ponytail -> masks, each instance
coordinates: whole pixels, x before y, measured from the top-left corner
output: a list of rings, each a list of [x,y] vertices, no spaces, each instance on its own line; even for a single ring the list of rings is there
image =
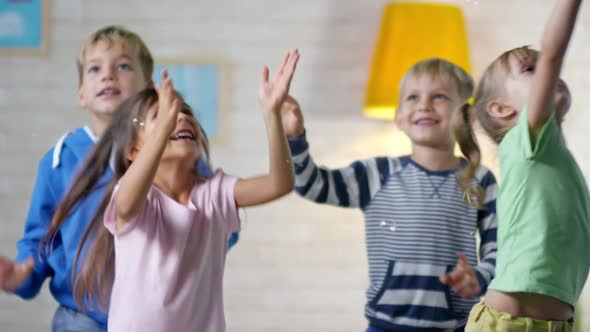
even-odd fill
[[[465,201],[470,205],[478,208],[482,208],[485,197],[485,192],[478,184],[473,181],[481,162],[481,152],[473,130],[471,118],[471,107],[470,103],[465,103],[454,113],[452,124],[453,133],[462,153],[469,162],[458,174],[458,181],[464,192]]]

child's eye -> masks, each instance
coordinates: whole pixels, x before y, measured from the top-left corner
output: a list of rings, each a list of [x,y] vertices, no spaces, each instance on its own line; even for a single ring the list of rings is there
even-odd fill
[[[193,117],[193,114],[191,109],[187,107],[183,107],[180,112],[185,114],[186,115],[190,117]]]
[[[406,97],[406,100],[409,101],[414,101],[418,99],[418,96],[414,94],[412,95],[410,95]]]
[[[118,64],[118,69],[126,71],[131,70],[131,66],[128,64],[120,64],[119,66]]]
[[[87,69],[87,73],[94,73],[98,72],[100,68],[97,66],[91,66]]]
[[[535,68],[534,66],[524,66],[522,69],[522,71],[523,73],[528,72],[534,72]]]
[[[442,94],[436,94],[433,98],[436,100],[446,100],[448,99],[446,95]]]

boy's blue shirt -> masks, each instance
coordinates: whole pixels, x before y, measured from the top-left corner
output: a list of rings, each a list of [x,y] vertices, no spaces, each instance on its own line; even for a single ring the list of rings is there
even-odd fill
[[[47,153],[40,161],[35,185],[25,225],[24,237],[18,241],[17,246],[18,251],[16,261],[21,262],[30,257],[35,258],[35,267],[30,278],[20,287],[14,293],[25,299],[31,299],[38,294],[46,278],[51,278],[50,285],[50,290],[55,299],[64,306],[81,311],[76,304],[72,292],[72,268],[81,238],[88,225],[94,216],[104,194],[105,190],[113,175],[112,168],[108,168],[99,180],[97,187],[71,214],[61,227],[53,242],[53,248],[49,255],[40,257],[39,242],[45,236],[54,213],[65,194],[95,143],[92,133],[88,128],[79,128],[63,136],[56,146]],[[108,320],[106,314],[85,307],[86,314],[105,327]],[[199,165],[199,173],[205,176],[211,175],[212,171],[206,163],[202,161]],[[238,234],[234,233],[229,242],[230,248],[238,241]]]

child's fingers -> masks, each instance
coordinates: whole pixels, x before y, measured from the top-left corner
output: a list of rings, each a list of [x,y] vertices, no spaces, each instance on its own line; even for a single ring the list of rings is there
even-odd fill
[[[449,273],[449,276],[451,280],[450,285],[455,285],[460,282],[463,278],[465,274],[463,270],[461,269],[456,269]]]
[[[475,281],[471,275],[468,275],[464,278],[452,288],[455,293],[460,295],[464,297],[470,297],[474,296],[477,292],[477,285]]]
[[[267,84],[269,79],[269,71],[268,67],[265,66],[263,69],[262,75],[261,84]]]
[[[0,273],[2,273],[6,271],[11,268],[14,264],[12,261],[3,257],[0,257]]]
[[[466,268],[469,264],[468,264],[466,256],[462,253],[461,252],[457,252],[456,254],[458,258],[458,263],[456,264],[462,268]]]
[[[276,74],[276,76],[281,76],[291,57],[292,55],[290,50],[289,52],[287,52],[283,59],[283,60]]]
[[[452,287],[453,286],[457,284],[460,280],[462,276],[462,272],[455,270],[452,271],[447,273],[438,279],[442,281],[442,283]]]
[[[289,60],[289,62],[283,74],[284,75],[286,80],[290,83],[294,75],[295,70],[300,56],[298,52],[298,50],[294,50],[292,55]]]
[[[168,77],[164,82],[164,91],[165,89],[166,98],[169,98],[171,94],[172,88],[172,79]]]
[[[178,98],[174,98],[172,102],[172,106],[171,109],[172,109],[174,113],[178,113],[180,109],[181,104],[180,103],[180,99]]]
[[[295,68],[299,57],[297,51],[293,51],[293,52],[286,67],[281,74],[280,80],[279,81],[279,85],[283,88],[280,90],[284,90],[287,94],[288,93],[292,79],[294,75]]]
[[[447,285],[451,283],[451,279],[448,274],[446,274],[440,277],[439,278],[440,282],[443,284]]]
[[[465,274],[459,279],[457,281],[453,286],[453,290],[457,293],[462,290],[470,287],[472,282],[470,275],[466,274]]]
[[[3,257],[0,257],[0,289],[5,291],[7,287],[7,283],[9,278],[12,273],[14,267],[14,263],[11,261]]]
[[[161,91],[159,91],[159,97],[164,104],[170,105],[170,104],[172,100],[175,96],[172,83],[172,78],[168,77],[163,80],[162,84]]]

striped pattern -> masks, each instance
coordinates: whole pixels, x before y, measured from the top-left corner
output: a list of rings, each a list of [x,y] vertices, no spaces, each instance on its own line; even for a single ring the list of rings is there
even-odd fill
[[[345,207],[359,207],[364,213],[370,284],[366,292],[367,302],[365,313],[372,326],[385,330],[417,331],[425,328],[445,330],[452,328],[469,313],[470,309],[479,299],[462,299],[439,282],[439,276],[453,269],[457,260],[456,253],[461,251],[475,268],[484,293],[494,274],[496,255],[496,233],[497,225],[495,211],[497,185],[493,174],[483,166],[478,169],[475,181],[483,187],[486,193],[484,209],[478,210],[466,204],[456,178],[457,171],[428,171],[407,157],[394,158],[380,157],[355,162],[347,167],[333,170],[315,165],[309,153],[309,146],[304,136],[289,141],[295,164],[297,194],[316,202]],[[478,258],[477,235],[481,238]]]

